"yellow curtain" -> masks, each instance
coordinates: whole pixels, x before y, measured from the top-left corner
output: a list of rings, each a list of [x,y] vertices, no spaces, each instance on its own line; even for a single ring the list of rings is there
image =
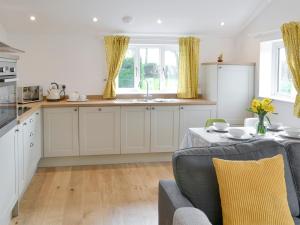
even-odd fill
[[[283,24],[281,28],[283,39],[286,51],[288,65],[292,74],[294,86],[297,92],[297,94],[294,106],[294,115],[299,118],[300,118],[300,23],[298,22],[292,22],[284,24]]]
[[[116,87],[115,80],[120,70],[128,47],[129,41],[129,37],[123,36],[106,36],[104,39],[105,43],[106,53],[106,60],[108,72],[108,76],[106,86],[104,91],[103,98],[108,99],[115,98],[116,96]]]
[[[178,98],[198,98],[198,82],[199,60],[199,49],[200,39],[193,37],[185,37],[179,39],[179,73],[178,86],[178,90],[177,94]]]

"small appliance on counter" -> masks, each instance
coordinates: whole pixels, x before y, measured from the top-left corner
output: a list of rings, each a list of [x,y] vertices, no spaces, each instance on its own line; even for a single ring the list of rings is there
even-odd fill
[[[48,90],[47,101],[59,101],[64,99],[65,97],[65,92],[66,86],[64,85],[58,85],[57,83],[53,82],[52,82]]]
[[[24,104],[29,103],[40,101],[44,100],[43,99],[43,89],[41,86],[37,85],[35,86],[22,86],[18,87],[17,91],[18,95],[18,103]]]

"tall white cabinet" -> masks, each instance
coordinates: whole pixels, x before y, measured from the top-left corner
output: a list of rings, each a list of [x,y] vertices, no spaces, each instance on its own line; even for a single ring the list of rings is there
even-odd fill
[[[246,110],[254,96],[254,74],[255,64],[228,64],[208,63],[202,65],[203,75],[203,85],[204,97],[213,101],[216,101],[217,105],[217,117],[224,119],[232,125],[239,125],[243,124],[244,119],[252,116]]]

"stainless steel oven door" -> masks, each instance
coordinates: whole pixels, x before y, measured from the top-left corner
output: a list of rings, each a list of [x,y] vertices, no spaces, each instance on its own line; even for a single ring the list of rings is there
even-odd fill
[[[17,124],[17,108],[16,87],[16,81],[15,76],[11,76],[7,77],[0,77],[0,137],[2,136],[9,130]]]

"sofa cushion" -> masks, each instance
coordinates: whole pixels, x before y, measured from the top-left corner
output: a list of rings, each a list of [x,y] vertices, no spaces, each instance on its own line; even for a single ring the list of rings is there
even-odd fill
[[[253,142],[238,144],[227,146],[220,146],[208,148],[194,148],[178,151],[173,154],[173,169],[175,178],[178,186],[181,191],[192,203],[195,207],[205,212],[205,213],[213,224],[222,224],[222,220],[220,200],[218,185],[215,171],[212,162],[212,158],[218,158],[230,160],[257,160],[265,158],[269,158],[279,154],[283,155],[285,166],[285,176],[287,188],[289,206],[292,214],[295,217],[299,215],[299,207],[296,193],[284,146],[276,142],[268,140],[262,140]]]
[[[294,181],[298,199],[298,202],[300,202],[300,142],[294,142],[288,141],[284,143],[286,149],[289,162],[292,174]]]
[[[247,161],[226,160],[215,158],[213,158],[213,162],[216,172],[218,182],[221,201],[223,222],[224,225],[232,225],[236,224],[251,225],[257,224],[276,225],[294,225],[294,224],[288,204],[285,178],[284,175],[284,163],[282,155],[280,154],[271,158],[267,158],[259,160]]]

